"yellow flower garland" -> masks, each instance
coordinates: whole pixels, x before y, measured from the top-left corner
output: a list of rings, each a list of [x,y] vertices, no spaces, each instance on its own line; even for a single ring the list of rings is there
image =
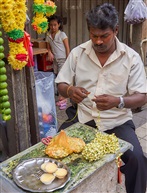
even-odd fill
[[[4,31],[7,33],[9,42],[9,47],[10,49],[9,53],[8,60],[13,69],[17,70],[21,70],[28,62],[28,53],[24,46],[23,42],[24,34],[24,27],[26,19],[26,11],[27,9],[25,3],[27,1],[23,0],[0,0],[0,20],[2,24]]]

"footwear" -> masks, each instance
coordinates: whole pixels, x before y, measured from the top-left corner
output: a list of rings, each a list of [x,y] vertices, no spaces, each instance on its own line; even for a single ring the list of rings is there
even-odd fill
[[[61,110],[62,110],[66,109],[67,103],[66,101],[59,101],[55,104],[60,107],[58,108]]]
[[[68,104],[63,104],[58,108],[61,110],[65,110],[67,105]]]
[[[57,103],[56,101],[56,106],[60,106],[60,101],[58,101]]]
[[[61,106],[66,104],[67,102],[67,100],[65,99],[63,100],[59,100],[61,101],[56,102],[56,106]]]

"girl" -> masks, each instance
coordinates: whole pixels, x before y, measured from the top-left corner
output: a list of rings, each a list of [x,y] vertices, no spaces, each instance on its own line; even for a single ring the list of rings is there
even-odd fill
[[[64,63],[66,59],[69,54],[70,50],[67,36],[62,30],[63,27],[61,18],[60,17],[56,15],[52,15],[52,16],[48,18],[49,26],[48,32],[47,33],[46,38],[48,53],[49,61],[53,62],[53,68],[55,75],[56,77],[57,75]],[[59,95],[59,100],[57,103],[60,109],[65,109],[66,107],[67,100],[64,97],[60,96]]]

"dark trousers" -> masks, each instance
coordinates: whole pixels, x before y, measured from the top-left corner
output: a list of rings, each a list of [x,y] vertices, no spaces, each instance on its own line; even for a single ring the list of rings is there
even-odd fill
[[[134,123],[133,123],[131,119],[122,125],[113,129],[105,131],[106,133],[110,134],[115,133],[115,135],[119,138],[124,140],[132,144],[134,148],[133,147],[133,151],[129,150],[126,151],[121,157],[121,158],[125,164],[126,165],[121,166],[120,170],[125,176],[125,181],[126,189],[127,193],[145,193],[146,189],[147,177],[147,159],[144,155],[138,139],[136,134],[135,133],[135,128]],[[59,130],[64,129],[68,127],[77,122],[78,122],[78,116],[76,116],[76,112],[77,110],[72,107],[69,107],[66,112],[69,118],[69,119],[62,124]],[[96,126],[94,120],[93,120],[86,123],[85,124],[96,128]]]

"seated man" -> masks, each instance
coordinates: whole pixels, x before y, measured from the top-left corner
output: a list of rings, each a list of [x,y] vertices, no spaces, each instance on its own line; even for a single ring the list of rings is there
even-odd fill
[[[120,168],[121,172],[125,174],[125,184],[127,193],[145,193],[146,189],[147,171],[147,160],[144,155],[141,147],[135,132],[135,127],[132,121],[132,113],[131,108],[136,108],[144,105],[146,96],[146,78],[144,66],[138,53],[126,45],[120,42],[117,37],[118,29],[118,13],[113,5],[107,3],[96,7],[87,13],[86,17],[90,38],[90,40],[74,48],[69,55],[63,67],[56,78],[56,82],[58,85],[58,90],[61,95],[65,97],[69,97],[73,102],[77,104],[77,111],[78,115],[76,117],[76,108],[69,108],[68,110],[71,116],[72,120],[71,122],[63,123],[62,128],[65,128],[71,124],[78,121],[83,124],[87,124],[94,127],[98,126],[99,130],[106,132],[109,134],[114,133],[119,138],[131,143],[134,147],[133,151],[129,150],[124,153],[121,157],[125,164]],[[100,126],[98,121],[96,120],[100,119]]]

